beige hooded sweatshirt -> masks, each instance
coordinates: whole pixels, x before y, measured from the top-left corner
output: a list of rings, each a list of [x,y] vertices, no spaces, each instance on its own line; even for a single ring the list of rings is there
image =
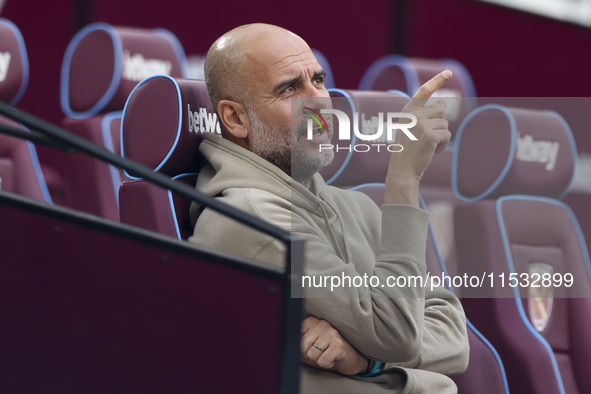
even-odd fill
[[[316,174],[309,189],[294,181],[276,166],[229,141],[206,132],[199,150],[209,163],[200,171],[196,189],[306,239],[304,277],[309,277],[304,304],[305,316],[312,315],[329,322],[355,349],[371,359],[386,363],[382,374],[371,378],[348,376],[301,365],[301,393],[435,393],[457,393],[456,385],[446,375],[463,372],[467,366],[469,350],[463,309],[456,297],[445,289],[415,286],[399,287],[387,285],[396,277],[426,277],[425,254],[428,223],[428,213],[411,205],[384,205],[381,209],[363,193],[344,190],[326,185],[320,175]],[[192,218],[196,225],[190,241],[249,259],[265,262],[282,267],[285,260],[283,244],[269,236],[240,224],[209,209],[200,210],[198,206],[192,206]],[[363,277],[376,277],[372,286],[339,286],[331,289],[330,282],[325,286],[318,286],[324,278]]]

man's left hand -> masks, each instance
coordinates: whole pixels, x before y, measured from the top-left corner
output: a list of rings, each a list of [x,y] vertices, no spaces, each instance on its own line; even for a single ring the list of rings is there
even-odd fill
[[[362,355],[347,342],[329,322],[311,316],[302,321],[302,331],[301,344],[302,362],[310,366],[317,368],[339,372],[344,375],[353,375],[361,372],[367,369],[369,360]]]

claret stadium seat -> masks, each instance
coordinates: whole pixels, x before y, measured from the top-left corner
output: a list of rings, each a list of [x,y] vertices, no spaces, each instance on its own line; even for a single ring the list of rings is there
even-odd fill
[[[458,132],[453,161],[453,188],[459,198],[467,202],[455,208],[455,236],[460,270],[468,274],[486,278],[485,287],[464,293],[462,301],[469,317],[497,349],[505,364],[510,390],[520,393],[591,393],[591,376],[588,371],[591,360],[591,266],[587,249],[576,219],[569,207],[557,199],[565,194],[572,179],[577,155],[573,137],[564,119],[555,112],[488,104],[479,108],[468,115]]]
[[[196,183],[197,174],[204,162],[198,151],[203,132],[211,132],[220,134],[220,126],[211,104],[204,81],[160,76],[154,76],[143,81],[137,86],[129,97],[123,115],[121,137],[121,148],[123,156],[192,186]],[[120,190],[120,208],[121,222],[144,228],[180,239],[186,239],[194,232],[189,220],[190,201],[175,195],[152,184],[128,174],[131,179],[122,183]]]
[[[318,62],[323,69],[326,73],[324,83],[325,88],[336,88],[335,81],[333,71],[328,60],[324,54],[319,50],[315,48],[312,48],[312,51]]]
[[[419,87],[441,71],[449,68],[455,76],[450,80],[433,95],[433,101],[443,97],[447,105],[447,119],[450,124],[450,130],[454,135],[460,123],[466,114],[476,107],[477,100],[474,84],[468,70],[458,61],[451,59],[440,59],[411,58],[400,55],[390,54],[375,61],[366,71],[362,77],[359,86],[360,90],[384,91],[394,89],[402,91],[411,96],[415,94]]]
[[[393,141],[359,141],[353,133],[350,142],[338,141],[339,149],[335,148],[335,157],[332,163],[321,171],[327,183],[341,187],[358,187],[365,184],[364,191],[381,195],[380,186],[376,189],[371,187],[374,182],[380,183],[384,181],[390,155],[387,146],[391,145]],[[453,235],[453,207],[461,202],[453,193],[451,185],[451,169],[453,152],[450,148],[436,154],[423,177],[420,191],[430,213],[435,237],[448,271],[455,272],[455,249]],[[366,119],[359,128],[363,131],[363,127],[369,127],[365,132],[369,134],[375,133],[379,113],[396,112],[400,111],[408,101],[408,94],[397,90],[385,91],[370,91],[329,89],[335,108],[341,109],[353,120],[353,112],[359,112],[361,119]],[[337,136],[333,136],[333,145],[337,145]],[[371,144],[375,143],[383,144],[379,149]],[[365,154],[368,145],[372,149]]]
[[[395,149],[392,145],[394,141],[386,139],[386,125],[382,124],[382,136],[376,140],[364,141],[357,137],[353,130],[350,131],[350,140],[340,140],[336,132],[332,139],[335,155],[331,164],[324,168],[321,172],[327,184],[331,184],[341,187],[350,187],[365,183],[366,174],[356,168],[358,164],[350,163],[355,153],[370,150],[367,154],[355,155],[356,159],[367,161],[366,167],[383,168],[387,165],[389,160],[388,149]],[[404,93],[397,91],[384,92],[334,89],[329,89],[333,107],[345,113],[353,125],[355,112],[359,114],[358,127],[362,134],[376,134],[379,127],[378,121],[381,112],[383,122],[386,122],[386,113],[391,112],[400,112],[408,100],[408,96]],[[334,117],[335,130],[337,130],[338,120]]]
[[[65,117],[61,126],[119,155],[121,116],[127,98],[136,85],[145,78],[157,74],[165,74],[180,77],[186,75],[187,64],[184,51],[179,41],[170,31],[162,29],[146,29],[112,26],[105,23],[94,23],[84,28],[71,40],[64,57],[62,67],[60,101]],[[71,154],[62,159],[64,205],[113,220],[119,220],[118,203],[118,189],[124,175],[113,167],[81,154]]]
[[[331,165],[322,170],[322,174],[332,185],[362,192],[369,196],[380,207],[384,200],[384,182],[391,153],[382,147],[379,151],[375,148],[367,153],[365,146],[357,150],[353,149],[335,152],[335,159]],[[459,388],[459,393],[508,393],[508,388],[503,363],[495,349],[470,321],[468,324],[468,332],[471,350],[468,370],[463,374],[453,377]],[[352,118],[352,112],[365,113],[365,119],[369,119],[379,112],[397,112],[407,103],[408,96],[401,92],[382,92],[330,89],[334,107],[344,111]],[[426,253],[428,270],[433,274],[438,275],[444,272],[450,275],[457,275],[456,267],[448,268],[443,258],[431,222]],[[442,160],[449,160],[448,166],[433,170],[429,176],[435,178],[443,172],[450,178],[447,182],[445,179],[439,182],[448,187],[451,194],[451,156],[445,151],[436,156],[446,155]],[[335,126],[332,145],[336,145],[338,128]],[[363,141],[355,140],[351,144],[367,145]],[[431,213],[421,198],[422,205]],[[370,134],[376,130],[365,130]]]
[[[421,182],[421,194],[431,215],[434,233],[443,258],[449,271],[455,272],[455,249],[453,237],[453,207],[461,202],[454,194],[451,187],[451,167],[453,153],[451,147],[435,155]],[[339,142],[341,149],[335,149],[335,157],[332,163],[321,171],[327,183],[342,187],[349,187],[376,182],[380,183],[384,181],[385,173],[389,160],[390,154],[386,146],[393,142],[379,141],[382,145],[379,150],[375,147],[370,151],[364,154],[362,152],[377,141],[364,142],[358,140],[353,134],[350,142]],[[363,123],[362,130],[364,125],[374,129],[365,131],[369,134],[375,133],[378,113],[396,112],[400,111],[408,101],[409,96],[405,93],[397,90],[385,91],[369,91],[329,89],[335,108],[339,108],[345,112],[351,120],[354,112],[363,113],[364,117],[359,118],[373,121]],[[373,193],[373,187],[365,188],[368,192]],[[337,145],[336,135],[333,139],[333,145]]]
[[[50,203],[52,201],[43,176],[35,146],[28,141],[0,134],[0,190],[7,191]],[[20,31],[13,23],[6,19],[0,18],[0,101],[15,106],[26,90],[29,75],[28,58],[23,38]],[[14,127],[24,128],[20,125],[10,120],[0,116],[0,123]]]
[[[475,326],[468,318],[467,323],[467,330],[470,347],[469,365],[464,373],[452,377],[458,387],[459,393],[504,394],[509,394],[509,389],[504,364],[498,352],[490,342]],[[433,224],[430,219],[427,242],[426,257],[427,268],[431,275],[439,276],[443,273],[449,276],[458,275],[458,271],[451,271],[447,268],[434,234]],[[371,182],[350,188],[352,190],[363,192],[371,198],[379,206],[383,205],[385,184],[377,182]],[[423,209],[427,209],[424,201],[421,197],[421,204]],[[449,290],[455,292],[453,288]]]

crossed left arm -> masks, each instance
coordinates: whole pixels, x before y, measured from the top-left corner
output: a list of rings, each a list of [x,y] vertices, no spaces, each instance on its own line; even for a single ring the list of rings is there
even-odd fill
[[[384,370],[394,366],[401,367],[422,369],[449,375],[461,373],[466,369],[468,364],[469,348],[463,311],[459,300],[444,288],[436,288],[425,301],[425,318],[421,350],[417,358],[403,362],[384,364]],[[329,322],[310,316],[303,321],[301,343],[302,362],[312,367],[338,372],[344,375],[354,375],[366,370],[369,364],[369,360],[355,349]]]
[[[366,370],[370,361],[354,349],[338,332],[331,324],[324,320],[321,320],[313,316],[309,316],[302,323],[301,351],[303,363],[312,367],[338,372],[344,375],[353,375]]]

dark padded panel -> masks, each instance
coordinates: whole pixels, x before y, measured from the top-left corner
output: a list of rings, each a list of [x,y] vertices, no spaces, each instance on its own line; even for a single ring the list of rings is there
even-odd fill
[[[1,392],[52,393],[155,393],[172,392],[235,393],[247,390],[258,393],[278,393],[280,381],[287,382],[286,392],[297,393],[299,371],[295,367],[282,376],[278,370],[285,360],[281,354],[284,341],[289,341],[297,351],[299,328],[293,330],[294,338],[284,334],[284,321],[299,321],[297,309],[294,316],[284,314],[287,302],[297,305],[282,292],[289,289],[288,276],[276,270],[229,258],[115,223],[6,197],[6,193],[0,193],[0,228],[3,256],[0,268],[0,344]],[[228,379],[229,365],[239,365],[231,373],[232,378]],[[32,240],[44,240],[31,247]]]

